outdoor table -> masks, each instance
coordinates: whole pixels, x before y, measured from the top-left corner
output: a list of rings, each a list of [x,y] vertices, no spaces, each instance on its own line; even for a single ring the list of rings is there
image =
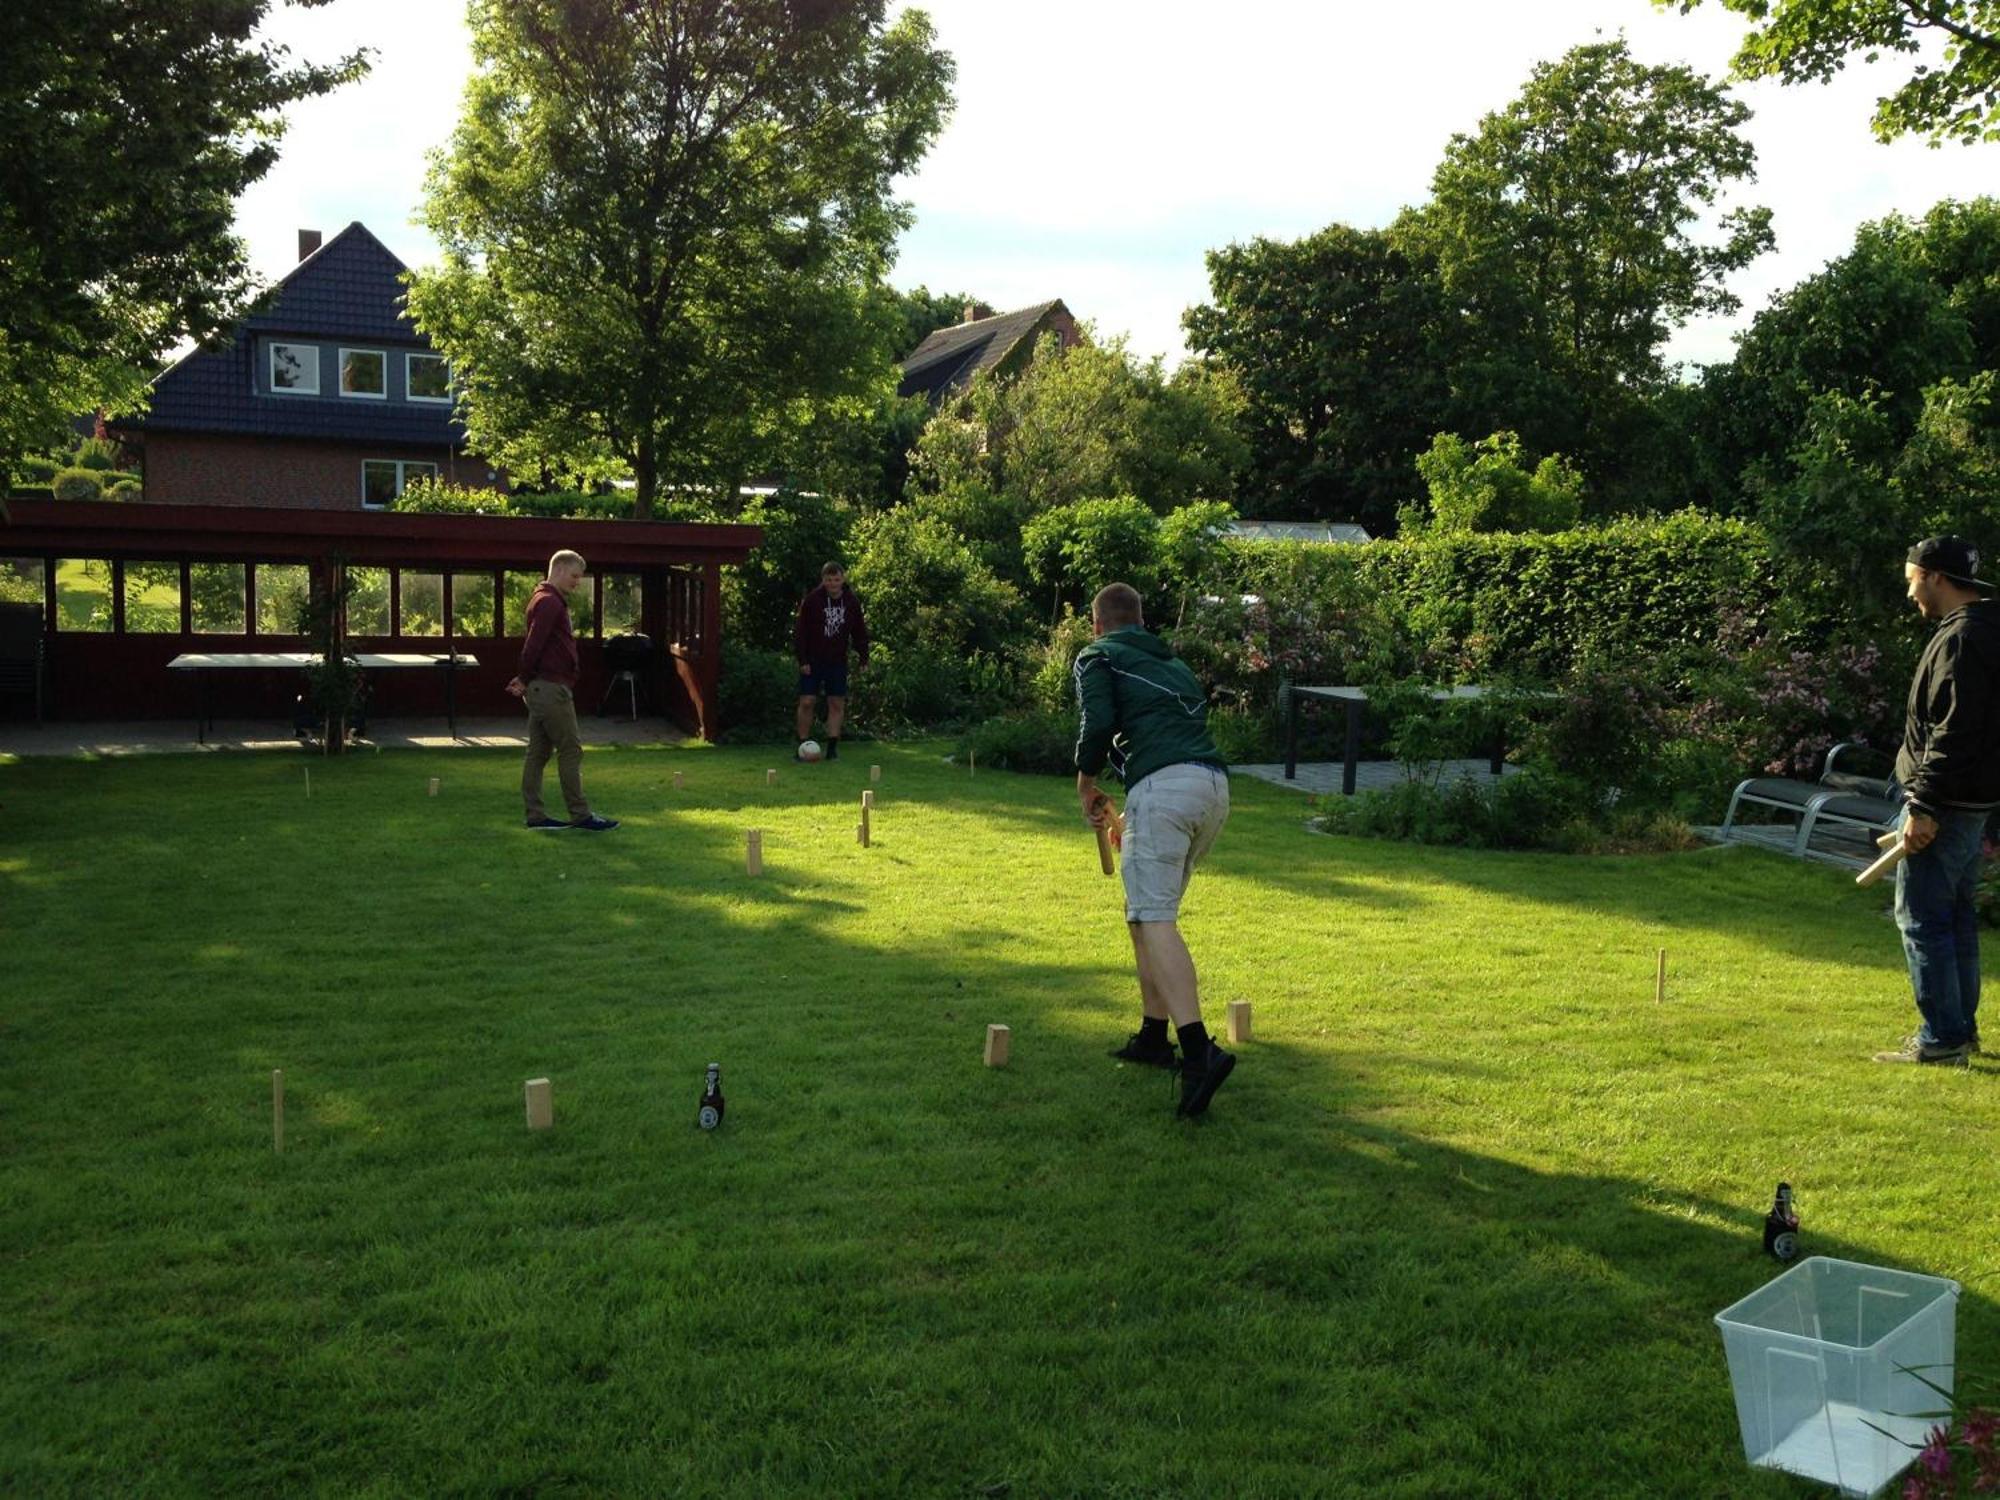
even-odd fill
[[[1286,751],[1285,776],[1287,780],[1296,780],[1298,703],[1300,697],[1344,704],[1346,713],[1342,790],[1344,795],[1354,795],[1360,744],[1361,711],[1369,699],[1365,687],[1350,685],[1289,685],[1290,697],[1286,705]],[[1483,686],[1468,685],[1428,690],[1428,696],[1434,700],[1483,698],[1487,691]],[[1504,739],[1497,736],[1490,764],[1495,777],[1503,773]]]
[[[193,672],[198,684],[200,701],[197,724],[197,742],[205,744],[206,729],[213,723],[210,707],[210,673],[220,670],[306,670],[318,665],[322,659],[319,653],[277,652],[269,653],[184,653],[167,664],[170,670]],[[475,656],[461,653],[361,653],[352,658],[363,671],[435,668],[443,669],[449,732],[454,741],[457,737],[455,721],[455,673],[459,667],[477,667]]]

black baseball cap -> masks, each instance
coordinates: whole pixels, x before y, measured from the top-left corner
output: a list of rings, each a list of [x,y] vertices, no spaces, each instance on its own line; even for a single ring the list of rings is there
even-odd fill
[[[1980,563],[1979,551],[1969,540],[1953,535],[1944,535],[1927,539],[1916,544],[1908,552],[1906,562],[1923,570],[1942,574],[1955,582],[1989,591],[1995,587],[1992,583],[1977,576]]]

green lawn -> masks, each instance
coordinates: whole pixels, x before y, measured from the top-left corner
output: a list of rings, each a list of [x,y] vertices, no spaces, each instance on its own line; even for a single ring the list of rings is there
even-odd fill
[[[1773,1274],[1758,1229],[1777,1179],[1797,1184],[1808,1250],[1959,1277],[1961,1377],[1996,1371],[2000,1072],[1876,1069],[1865,1056],[1909,1029],[1907,990],[1881,892],[1753,850],[1597,859],[1471,853],[1315,837],[1296,795],[1238,780],[1236,814],[1185,915],[1209,1003],[1252,999],[1257,1033],[1206,1122],[1176,1123],[1169,1077],[1106,1059],[1137,1014],[1120,911],[1065,781],[951,769],[935,747],[856,747],[763,787],[771,751],[601,751],[585,761],[592,799],[626,824],[605,837],[520,831],[512,755],[391,753],[327,762],[257,755],[0,764],[0,1494],[1802,1496],[1811,1487],[1744,1467],[1714,1313]],[[704,1064],[722,1062],[729,1114],[717,1134],[693,1126]],[[556,1129],[523,1128],[522,1080],[554,1079]],[[884,764],[871,850],[852,837],[869,760]],[[286,1154],[270,1149],[269,1070],[289,1079]],[[987,1022],[1013,1027],[1013,1066],[981,1066]],[[766,876],[743,873],[743,830],[765,829]],[[1669,1003],[1652,999],[1657,947],[1670,950]]]

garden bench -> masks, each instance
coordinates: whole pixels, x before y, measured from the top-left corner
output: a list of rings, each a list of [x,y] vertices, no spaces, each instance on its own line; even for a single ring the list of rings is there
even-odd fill
[[[18,692],[34,696],[37,724],[44,721],[44,708],[46,642],[43,606],[31,603],[0,603],[0,692]]]
[[[1837,769],[1841,754],[1866,748],[1850,741],[1835,745],[1828,753],[1818,782],[1780,777],[1750,777],[1739,784],[1733,792],[1720,833],[1727,840],[1744,803],[1796,814],[1799,819],[1789,852],[1804,858],[1814,831],[1825,826],[1859,830],[1872,838],[1891,829],[1900,815],[1901,802],[1890,781]]]

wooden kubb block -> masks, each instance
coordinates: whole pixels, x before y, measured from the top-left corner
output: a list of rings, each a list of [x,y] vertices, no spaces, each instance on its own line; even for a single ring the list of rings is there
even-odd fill
[[[553,1122],[551,1081],[546,1078],[528,1080],[525,1085],[525,1094],[527,1127],[532,1130],[550,1129]]]
[[[749,875],[759,876],[763,873],[762,840],[761,830],[749,830],[746,835],[746,868]]]
[[[987,1027],[984,1056],[985,1065],[989,1067],[1004,1067],[1009,1064],[1011,1052],[1011,1030],[1006,1024],[992,1024]]]
[[[1240,1044],[1250,1040],[1252,1033],[1252,1016],[1251,1003],[1247,1001],[1231,1001],[1227,1008],[1227,1029],[1229,1040],[1233,1043]]]

